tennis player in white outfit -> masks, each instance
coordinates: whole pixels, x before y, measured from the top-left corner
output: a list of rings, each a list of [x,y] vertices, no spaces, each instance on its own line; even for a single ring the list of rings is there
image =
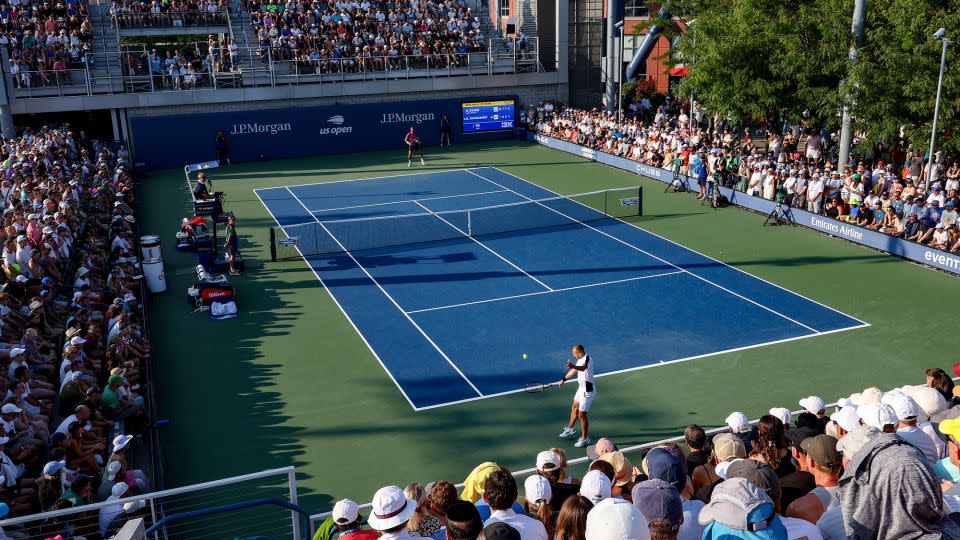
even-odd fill
[[[578,417],[581,425],[582,434],[575,444],[577,448],[585,447],[592,442],[588,434],[589,424],[587,415],[596,394],[594,382],[594,364],[589,356],[585,352],[583,345],[578,344],[573,347],[572,353],[577,363],[567,360],[566,367],[569,371],[558,383],[558,388],[575,376],[578,384],[578,388],[573,400],[569,422],[567,426],[560,434],[560,438],[567,438],[576,434],[574,427]]]

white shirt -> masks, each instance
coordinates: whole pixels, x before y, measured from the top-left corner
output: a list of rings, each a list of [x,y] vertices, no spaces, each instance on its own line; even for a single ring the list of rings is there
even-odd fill
[[[492,511],[491,516],[484,524],[484,526],[498,522],[503,522],[515,528],[520,534],[521,540],[548,540],[546,530],[542,522],[529,516],[517,514],[514,510],[510,509]]]
[[[781,516],[781,520],[787,532],[787,536],[788,540],[824,540],[817,526],[805,520],[797,518],[790,518]]]
[[[902,427],[897,430],[896,436],[921,450],[931,466],[939,459],[939,454],[936,446],[926,432],[916,425],[909,427]]]
[[[586,369],[577,372],[578,391],[582,393],[587,393],[587,383],[589,382],[591,387],[593,387],[592,391],[596,390],[594,383],[594,365],[589,355],[586,354],[575,362],[576,367],[586,366]]]
[[[699,514],[705,505],[702,501],[692,499],[688,500],[682,500],[683,522],[678,533],[677,540],[701,540],[705,527],[699,524],[698,519]]]
[[[68,429],[71,424],[78,421],[76,414],[73,414],[64,419],[61,423],[56,429],[56,433],[63,433],[64,435],[68,434]]]

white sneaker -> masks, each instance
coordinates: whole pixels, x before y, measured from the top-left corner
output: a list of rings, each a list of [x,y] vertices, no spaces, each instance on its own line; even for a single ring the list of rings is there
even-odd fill
[[[421,165],[425,165],[425,163],[423,159],[422,158],[420,159]]]
[[[580,437],[576,442],[574,446],[577,448],[581,448],[589,445],[592,441],[589,437]]]
[[[567,438],[575,434],[576,434],[576,430],[573,428],[566,427],[559,435],[560,438]]]
[[[408,161],[408,167],[409,169],[412,165],[412,162]]]

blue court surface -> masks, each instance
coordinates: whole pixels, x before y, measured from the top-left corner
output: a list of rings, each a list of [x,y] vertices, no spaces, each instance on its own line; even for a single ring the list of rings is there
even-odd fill
[[[545,214],[565,222],[548,227],[470,236],[461,232],[479,224],[462,222],[461,214],[428,214],[547,199],[558,195],[496,168],[486,167],[255,190],[259,198],[289,236],[302,236],[298,231],[315,230],[305,243],[339,246],[339,252],[314,254],[301,246],[304,258],[416,411],[520,391],[527,382],[558,380],[573,343],[584,343],[600,376],[863,327],[869,324],[615,218],[583,219],[596,211],[568,198],[529,204],[529,219],[535,222]],[[363,249],[364,240],[377,235],[398,235],[418,243]],[[388,216],[421,214],[402,228]],[[420,234],[443,240],[417,241]],[[360,222],[348,220],[372,217],[385,218]]]

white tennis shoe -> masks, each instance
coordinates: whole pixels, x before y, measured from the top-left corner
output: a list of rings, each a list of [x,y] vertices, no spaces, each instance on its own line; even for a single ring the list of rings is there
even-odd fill
[[[590,437],[582,437],[578,439],[574,445],[577,448],[581,448],[589,445],[592,441]]]
[[[559,435],[560,438],[567,438],[572,436],[576,434],[576,430],[574,428],[566,427]]]

